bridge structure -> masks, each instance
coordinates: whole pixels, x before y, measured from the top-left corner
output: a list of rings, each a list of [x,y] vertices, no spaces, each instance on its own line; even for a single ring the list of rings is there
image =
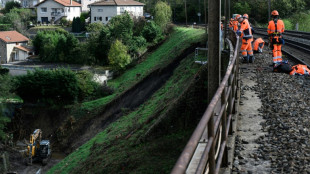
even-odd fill
[[[221,1],[208,0],[208,21],[207,25],[208,39],[208,99],[209,103],[200,121],[177,161],[171,173],[175,174],[184,173],[289,173],[310,173],[310,119],[309,115],[310,111],[308,97],[310,93],[310,78],[303,76],[292,76],[288,74],[273,72],[272,61],[272,50],[267,46],[269,41],[266,28],[255,28],[254,38],[262,37],[266,43],[262,53],[255,55],[255,63],[241,63],[242,58],[239,54],[241,41],[234,31],[228,29],[227,24],[231,16],[230,7],[230,0],[225,0],[225,15],[224,30],[225,48],[229,50],[229,64],[224,77],[220,76],[221,54],[220,37]],[[283,48],[283,59],[288,60],[291,66],[298,64],[310,65],[310,32],[285,31],[283,36],[286,42]]]

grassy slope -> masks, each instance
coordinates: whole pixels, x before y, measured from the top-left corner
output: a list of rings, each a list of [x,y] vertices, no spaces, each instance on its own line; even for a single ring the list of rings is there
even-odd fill
[[[142,172],[149,169],[140,163],[143,158],[152,155],[163,166],[163,170],[167,172],[171,167],[175,161],[168,156],[166,160],[156,157],[153,153],[152,149],[160,147],[158,144],[153,144],[144,143],[139,145],[135,145],[137,138],[144,134],[148,127],[147,123],[151,124],[154,120],[147,121],[151,117],[160,109],[163,113],[165,109],[165,103],[174,99],[180,94],[199,67],[192,63],[192,57],[184,61],[178,69],[176,74],[167,82],[165,86],[155,93],[152,98],[133,112],[128,114],[110,125],[106,130],[98,134],[93,138],[67,157],[62,161],[51,169],[48,173],[91,173],[102,172],[103,168],[110,171],[105,172],[112,172],[121,171],[121,169],[112,165],[120,166],[117,164],[124,163],[125,166],[127,160],[133,161],[137,161],[137,165],[130,167],[133,170]],[[147,75],[156,66],[160,66],[194,42],[201,40],[203,31],[190,29],[178,28],[171,38],[156,51],[145,61],[125,74],[114,80],[110,84],[117,88],[117,93],[121,93],[124,89],[120,86],[126,86],[130,87],[136,83],[136,74],[139,73],[143,76]],[[174,144],[168,141],[186,141],[184,137],[191,134],[185,131],[181,131],[171,135],[161,137],[161,140],[157,141],[167,145]],[[114,96],[109,99],[103,99],[85,104],[88,108],[99,107],[95,105],[102,105],[110,101]],[[172,47],[178,47],[178,52],[171,56],[172,51],[176,52],[176,49]],[[176,147],[169,150],[177,149],[178,153],[182,147]],[[151,166],[149,161],[145,166]],[[127,132],[132,132],[129,136]],[[97,167],[92,167],[95,163]],[[172,154],[175,159],[175,154]],[[121,161],[120,159],[126,160],[125,161]],[[125,151],[129,153],[122,153]],[[105,166],[112,166],[110,167],[103,167]]]
[[[95,109],[104,105],[108,103],[115,98],[115,97],[128,89],[138,82],[139,79],[141,79],[146,76],[155,69],[159,67],[164,66],[171,59],[175,57],[181,53],[181,50],[183,50],[190,46],[192,42],[197,42],[201,41],[204,30],[191,29],[187,28],[176,28],[175,31],[165,43],[161,46],[152,54],[144,61],[128,71],[119,77],[113,80],[108,82],[109,86],[113,87],[116,90],[114,94],[110,96],[85,103],[82,105],[82,109],[86,110],[90,110]],[[138,80],[137,78],[137,74],[141,74]]]

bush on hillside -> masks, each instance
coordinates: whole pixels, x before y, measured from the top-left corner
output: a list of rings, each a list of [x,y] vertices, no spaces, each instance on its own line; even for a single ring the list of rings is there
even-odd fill
[[[79,86],[78,79],[75,73],[68,69],[46,70],[41,70],[37,69],[32,72],[27,72],[27,75],[21,76],[17,76],[14,84],[16,93],[26,102],[35,103],[41,103],[53,105],[71,104],[75,102],[79,93]]]
[[[129,52],[133,58],[134,57],[137,55],[140,55],[140,52],[144,50],[146,47],[147,43],[145,38],[141,36],[134,36],[129,42]]]
[[[127,52],[127,47],[118,40],[116,40],[111,46],[110,50],[108,54],[108,57],[110,65],[112,66],[114,70],[120,70],[125,69],[126,65],[129,65],[127,64],[131,63],[131,58],[129,54]]]
[[[129,41],[132,37],[133,33],[133,26],[134,24],[132,19],[127,12],[125,14],[116,16],[111,19],[108,24],[111,34],[112,37],[116,39],[121,40],[125,43]]]
[[[147,41],[148,42],[153,43],[151,42],[156,43],[162,38],[162,32],[159,26],[154,23],[156,22],[150,21],[152,22],[148,22],[144,27],[142,31],[142,35]]]

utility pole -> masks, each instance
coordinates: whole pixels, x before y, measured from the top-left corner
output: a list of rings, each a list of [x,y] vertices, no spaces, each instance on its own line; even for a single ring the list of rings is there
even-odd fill
[[[198,14],[199,20],[199,24],[201,21],[201,11],[200,4],[200,0],[198,0],[199,10]]]
[[[185,2],[185,13],[186,23],[186,27],[187,25],[187,4],[186,0],[184,0]]]
[[[268,23],[271,19],[270,20],[271,11],[271,4],[270,0],[268,0]]]

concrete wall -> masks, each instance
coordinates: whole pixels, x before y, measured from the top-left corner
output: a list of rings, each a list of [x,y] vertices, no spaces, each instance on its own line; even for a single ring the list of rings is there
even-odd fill
[[[13,61],[13,57],[11,55],[13,50],[16,45],[16,43],[11,43],[7,44],[7,62],[12,62]]]
[[[17,58],[19,61],[24,60],[26,60],[27,56],[28,58],[28,53],[25,51],[17,49]]]
[[[37,6],[37,21],[41,21],[41,17],[48,17],[48,21],[51,21],[52,17],[55,17],[55,20],[57,20],[59,16],[52,16],[52,8],[63,9],[63,13],[62,10],[60,16],[66,16],[67,20],[71,20],[72,21],[74,17],[80,17],[81,11],[81,7],[66,7],[58,3],[53,1],[54,0],[47,0],[47,1]],[[42,12],[41,9],[43,8],[47,8],[47,12]]]

